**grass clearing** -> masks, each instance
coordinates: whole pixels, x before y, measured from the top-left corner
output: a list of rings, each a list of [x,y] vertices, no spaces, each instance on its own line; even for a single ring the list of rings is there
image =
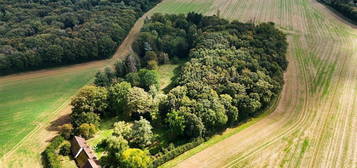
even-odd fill
[[[157,71],[158,71],[160,80],[160,90],[162,90],[168,87],[171,83],[172,79],[175,75],[175,69],[179,67],[181,65],[179,64],[166,64],[164,65],[160,65]]]

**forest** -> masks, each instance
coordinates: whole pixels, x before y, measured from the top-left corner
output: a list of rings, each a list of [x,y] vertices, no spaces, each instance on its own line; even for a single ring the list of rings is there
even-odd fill
[[[109,0],[105,1],[101,0],[4,0],[0,2],[0,75],[43,68],[79,63],[88,61],[108,58],[112,56],[116,48],[126,36],[134,23],[141,15],[156,4],[159,0]]]
[[[61,136],[68,139],[75,135],[79,135],[90,140],[98,131],[102,122],[113,118],[117,120],[111,128],[112,134],[104,139],[95,146],[96,152],[101,152],[100,162],[102,166],[127,167],[156,167],[193,148],[226,128],[235,126],[263,112],[279,96],[284,82],[283,74],[287,67],[288,63],[285,56],[287,49],[286,35],[276,28],[273,23],[264,23],[258,24],[230,21],[214,16],[205,16],[195,13],[189,13],[185,15],[165,15],[157,13],[146,20],[139,36],[132,46],[135,53],[128,55],[125,60],[120,60],[112,67],[108,67],[103,71],[97,73],[94,85],[89,85],[81,89],[71,102],[72,107],[71,124],[62,125]],[[158,66],[179,61],[185,61],[178,69],[170,85],[161,90],[159,86],[160,76],[157,71]],[[53,156],[50,160],[57,160],[54,151],[47,154]],[[61,150],[65,151],[68,146],[61,146]]]
[[[332,7],[336,10],[342,14],[346,17],[350,19],[355,23],[357,23],[357,0],[319,0],[327,4]]]

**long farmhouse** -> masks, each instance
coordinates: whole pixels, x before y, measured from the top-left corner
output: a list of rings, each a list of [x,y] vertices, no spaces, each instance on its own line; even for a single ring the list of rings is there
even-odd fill
[[[87,141],[83,138],[78,136],[75,136],[72,141],[71,144],[71,150],[74,158],[79,168],[99,168],[101,167],[98,162],[92,151],[86,142]]]

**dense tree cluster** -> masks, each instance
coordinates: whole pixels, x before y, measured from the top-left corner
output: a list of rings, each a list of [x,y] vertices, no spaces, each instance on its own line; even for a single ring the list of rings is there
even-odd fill
[[[49,0],[5,0],[0,2],[0,75],[3,74],[36,69],[47,67],[70,64],[94,60],[107,58],[111,56],[120,42],[124,39],[137,18],[154,5],[159,0]]]
[[[287,48],[286,36],[275,28],[273,23],[264,23],[257,25],[235,21],[231,22],[214,16],[204,16],[194,13],[186,15],[168,15],[154,14],[151,19],[147,20],[138,39],[133,46],[142,61],[142,66],[149,66],[148,62],[156,61],[163,65],[161,55],[165,55],[169,59],[176,58],[185,58],[190,60],[182,68],[174,83],[177,87],[173,88],[168,94],[163,107],[160,112],[161,117],[165,119],[167,125],[176,136],[187,137],[196,137],[209,135],[220,129],[253,116],[263,109],[278,95],[283,83],[283,72],[287,66],[285,55]]]
[[[98,72],[95,81],[96,86],[88,86],[82,89],[72,101],[73,108],[72,119],[73,128],[66,126],[67,130],[73,129],[75,133],[86,136],[90,125],[96,125],[98,120],[108,117],[118,116],[121,121],[114,124],[112,137],[104,140],[102,144],[108,153],[102,160],[104,165],[144,167],[151,162],[148,151],[158,159],[152,163],[158,165],[201,143],[202,139],[259,113],[271,104],[273,99],[277,97],[282,88],[283,82],[283,73],[288,64],[285,56],[287,49],[286,36],[276,28],[273,23],[264,23],[257,25],[235,21],[231,22],[215,16],[203,16],[194,12],[187,15],[169,15],[155,14],[146,21],[137,41],[133,45],[137,55],[133,54],[128,56],[126,60],[117,62],[113,68],[107,68],[102,72]],[[170,88],[164,92],[158,90],[159,77],[152,65],[167,63],[176,59],[188,60],[176,75]],[[175,143],[186,142],[187,144],[177,148],[171,146],[167,144],[162,145],[160,141],[164,136],[167,141]],[[159,137],[155,136],[154,131],[160,132]]]
[[[345,16],[350,19],[354,22],[357,23],[357,0],[319,0],[329,5]]]

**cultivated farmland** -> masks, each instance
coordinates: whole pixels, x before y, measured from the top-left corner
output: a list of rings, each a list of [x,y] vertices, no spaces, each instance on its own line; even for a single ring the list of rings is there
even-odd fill
[[[218,14],[222,17],[230,19],[237,19],[241,21],[262,22],[273,21],[283,30],[289,34],[289,53],[288,57],[290,62],[287,73],[285,74],[286,84],[276,110],[272,114],[234,135],[218,143],[209,141],[206,146],[182,156],[162,167],[169,167],[175,165],[179,167],[353,167],[357,167],[357,91],[357,31],[355,27],[345,22],[325,7],[314,0],[229,0],[225,1],[219,0],[208,1],[208,5],[199,5],[207,2],[203,0],[190,1],[186,0],[166,0],[156,8],[156,12],[179,13],[194,11],[201,12],[208,15]]]

